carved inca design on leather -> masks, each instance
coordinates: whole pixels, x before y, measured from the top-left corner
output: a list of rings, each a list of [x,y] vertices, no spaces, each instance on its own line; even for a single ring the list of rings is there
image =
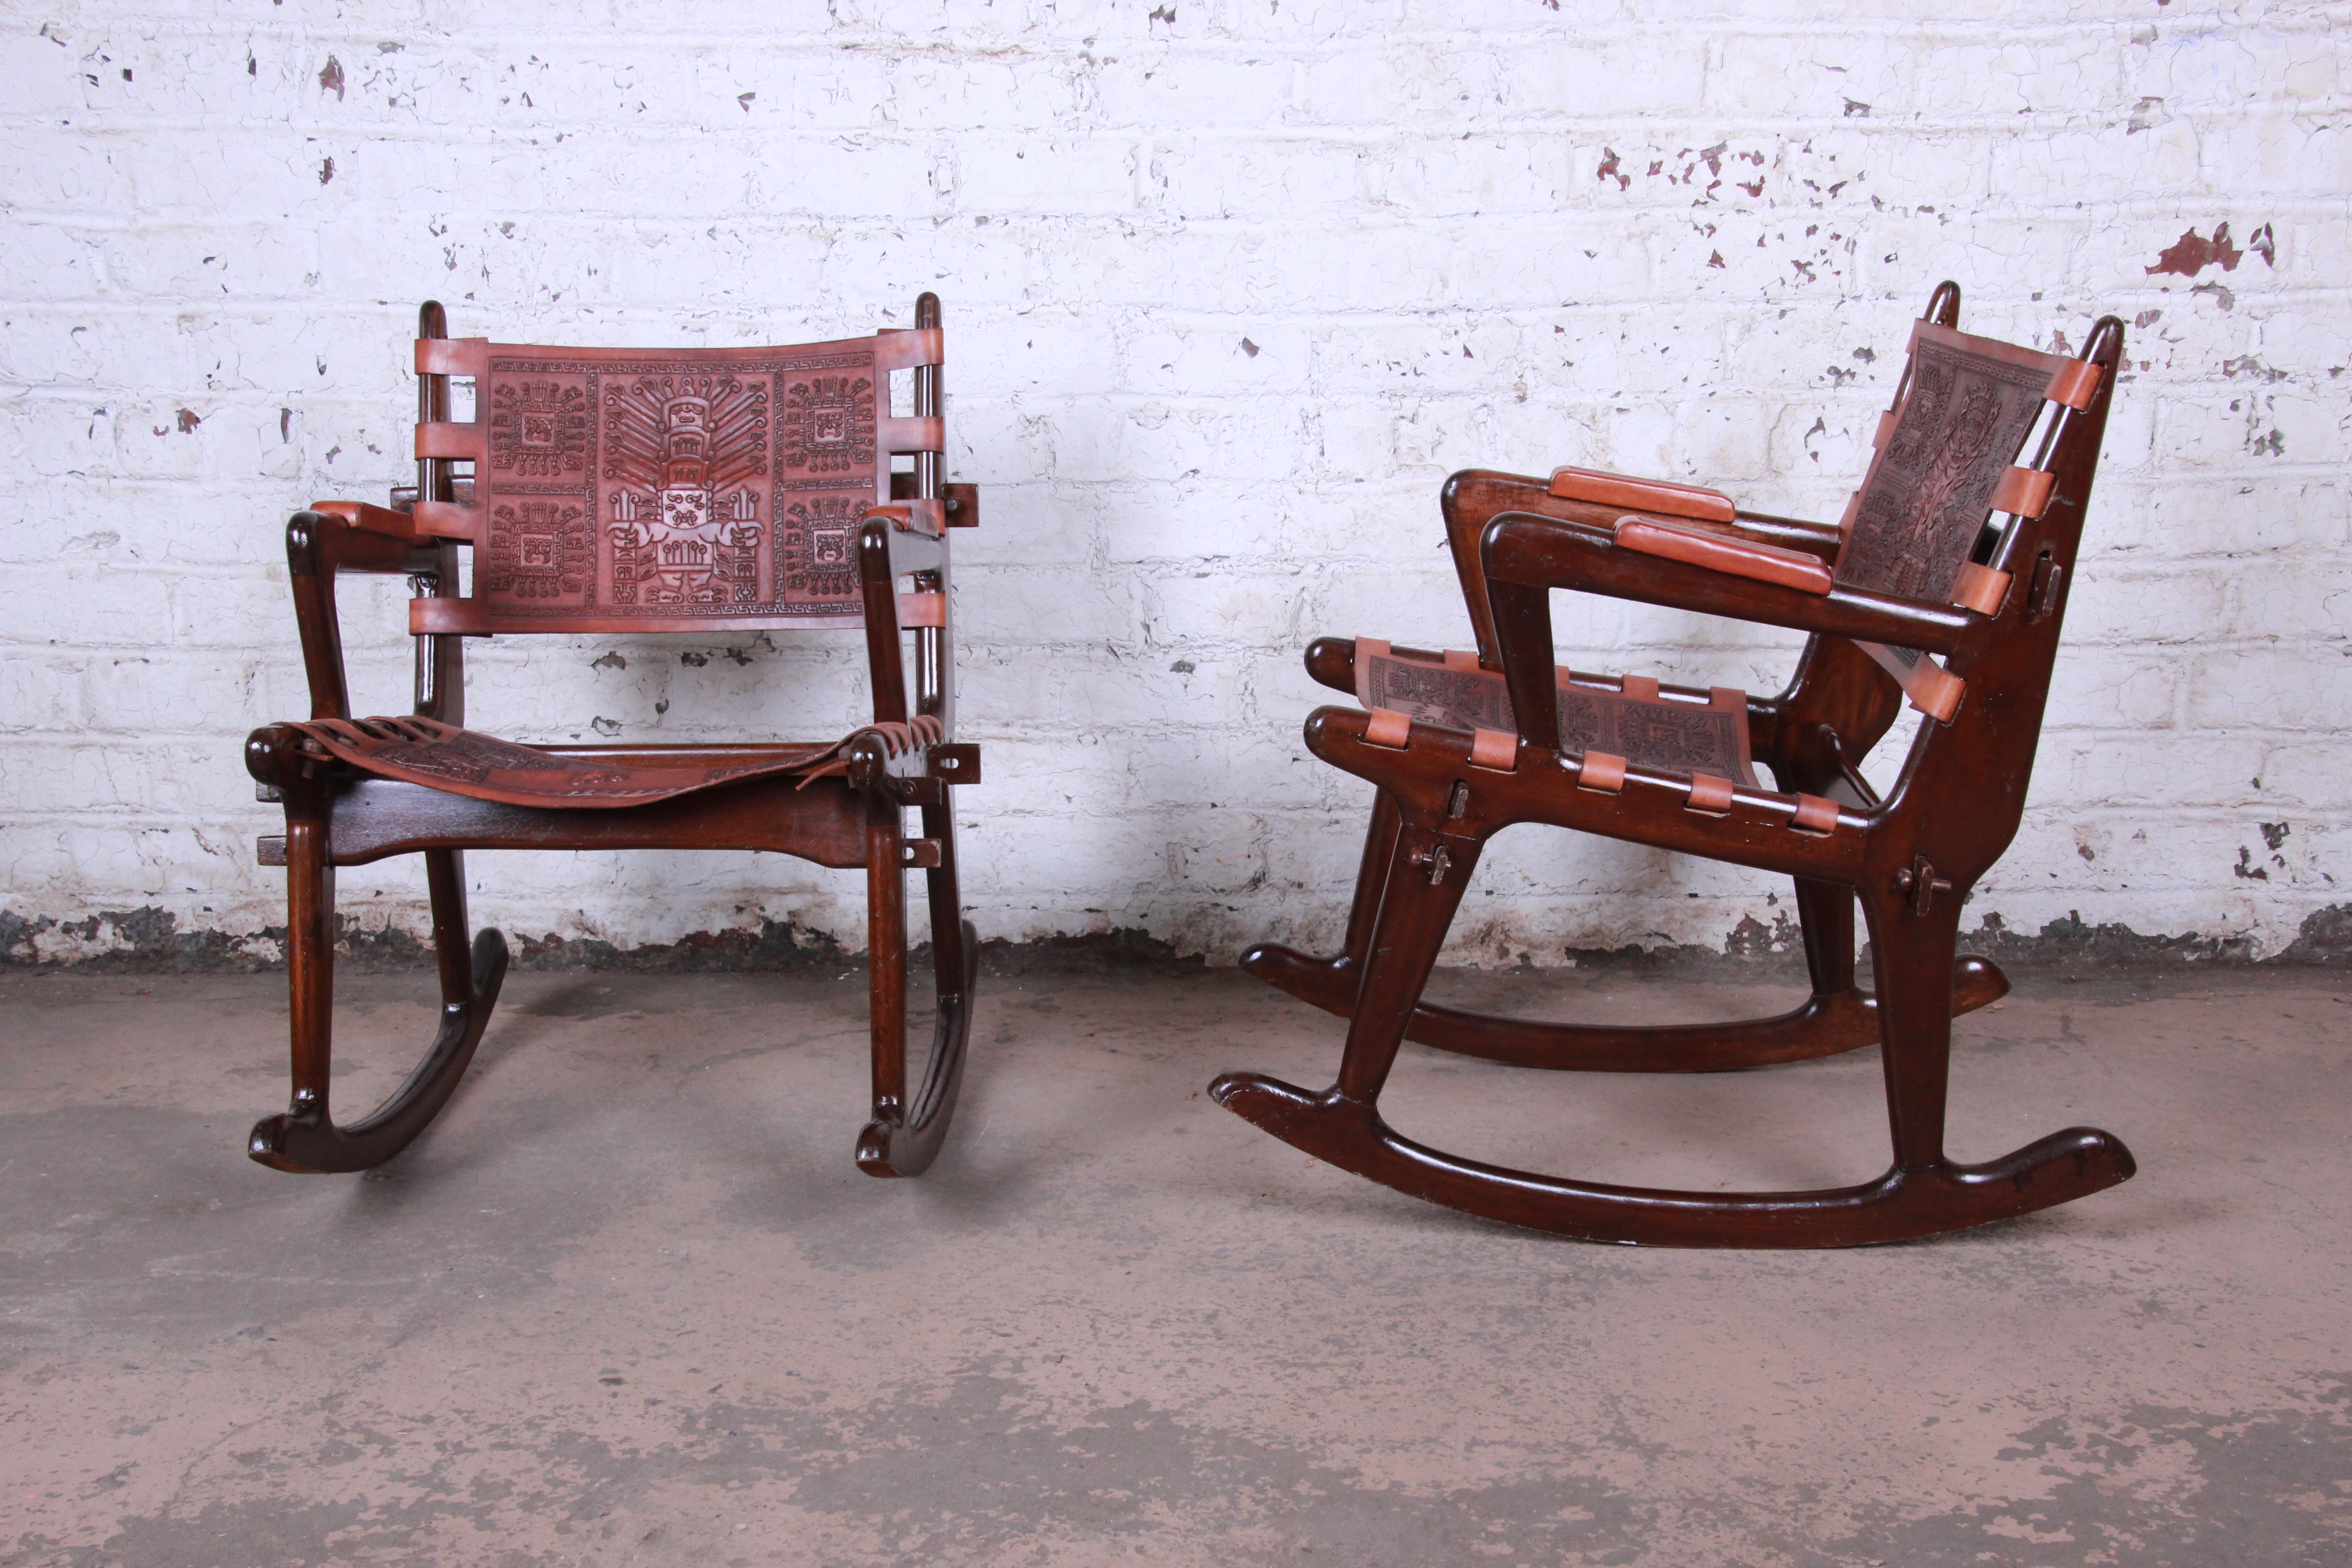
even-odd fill
[[[780,746],[757,761],[714,765],[637,766],[551,753],[423,717],[401,716],[347,721],[326,720],[287,725],[301,734],[303,748],[316,757],[333,757],[366,773],[467,796],[520,805],[621,807],[642,805],[729,784],[786,774],[825,776],[844,771],[841,757],[852,738],[876,731],[891,755],[942,738],[937,721],[925,716],[908,725],[870,726],[837,742]]]
[[[875,458],[876,415],[873,383],[866,377],[819,376],[793,382],[785,392],[783,430],[788,464],[819,473],[840,472],[872,464]]]
[[[887,454],[879,451],[874,339],[795,347],[676,351],[575,350],[491,344],[480,399],[489,428],[488,455],[475,492],[486,513],[483,570],[474,593],[516,630],[553,629],[572,616],[606,623],[740,622],[856,615],[861,608],[850,544],[866,508],[887,497]]]
[[[1747,731],[1744,696],[1726,689],[1706,704],[1667,697],[1646,700],[1593,684],[1600,679],[1559,670],[1557,692],[1561,747],[1568,752],[1606,752],[1636,763],[1679,773],[1706,773],[1757,787]],[[1500,673],[1454,668],[1371,649],[1360,642],[1356,660],[1357,695],[1363,706],[1401,711],[1419,723],[1465,733],[1480,729],[1516,731],[1507,684]]]
[[[1891,437],[1873,462],[1833,575],[1839,584],[1940,603],[1948,598],[1990,512],[1993,489],[2017,456],[2040,415],[2052,377],[2068,360],[1922,323],[1915,330],[1911,382]]]
[[[586,461],[589,416],[584,389],[575,384],[523,379],[494,384],[490,403],[489,430],[493,466],[526,478],[556,478],[583,471]]]
[[[592,552],[585,513],[578,504],[551,500],[499,503],[491,509],[489,534],[481,564],[482,592],[533,602],[578,604],[589,583]]]
[[[817,496],[786,505],[783,516],[784,533],[779,560],[790,591],[814,598],[856,597],[857,589],[851,551],[851,537],[863,513],[863,504],[840,496]]]
[[[752,486],[767,475],[767,386],[733,376],[642,376],[604,384],[604,480],[613,603],[664,606],[747,606],[760,603],[760,497]]]

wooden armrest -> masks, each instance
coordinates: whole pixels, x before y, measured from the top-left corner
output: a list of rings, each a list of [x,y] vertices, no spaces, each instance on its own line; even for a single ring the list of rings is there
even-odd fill
[[[1738,510],[1729,497],[1713,489],[1564,466],[1552,472],[1548,493],[1559,498],[1635,510],[1668,517],[1689,518],[1729,523],[1737,520]]]
[[[1517,588],[1579,591],[1762,624],[1946,655],[1958,649],[1984,621],[1969,610],[1833,584],[1825,593],[1803,592],[1777,583],[1752,582],[1684,562],[1618,547],[1608,533],[1531,513],[1505,513],[1488,523],[1481,538],[1481,560],[1491,596]]]
[[[1820,595],[1827,595],[1832,584],[1832,574],[1815,555],[1737,537],[1709,529],[1660,518],[1629,515],[1618,519],[1613,540],[1620,548],[1701,566],[1721,573]]]
[[[407,513],[360,501],[330,500],[313,502],[309,510],[320,514],[334,517],[347,527],[413,543],[424,542],[416,530],[413,517]]]

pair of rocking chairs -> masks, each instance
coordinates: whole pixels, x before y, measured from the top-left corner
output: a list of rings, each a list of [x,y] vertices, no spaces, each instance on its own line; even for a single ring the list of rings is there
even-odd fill
[[[1958,333],[1957,287],[1936,291],[1863,487],[1839,528],[1746,512],[1714,490],[1563,468],[1548,481],[1476,471],[1449,480],[1443,506],[1478,647],[1448,654],[1325,638],[1308,649],[1309,673],[1362,703],[1309,718],[1309,748],[1379,789],[1342,954],[1323,960],[1270,945],[1244,953],[1244,969],[1351,1022],[1338,1083],[1318,1094],[1249,1073],[1211,1086],[1223,1106],[1328,1163],[1464,1211],[1591,1239],[1707,1246],[1836,1246],[1913,1237],[2048,1207],[2127,1179],[2132,1157],[2110,1134],[2072,1129],[1984,1165],[1957,1165],[1942,1152],[1950,1019],[2006,993],[1996,967],[1956,953],[1960,904],[2017,829],[2123,334],[2106,317],[2074,360]],[[480,1039],[508,962],[500,934],[468,931],[465,848],[764,848],[867,873],[873,1105],[856,1158],[874,1175],[914,1175],[938,1153],[961,1079],[978,943],[960,908],[950,789],[980,780],[978,748],[954,742],[948,528],[977,522],[977,491],[943,481],[939,304],[923,295],[913,330],[784,349],[591,351],[449,339],[437,304],[420,318],[418,487],[404,506],[321,503],[292,519],[287,544],[313,713],[250,736],[247,766],[288,824],[262,857],[289,869],[294,1092],[290,1110],[255,1126],[251,1157],[287,1171],[350,1171],[380,1164],[414,1139],[448,1098]],[[1713,1027],[1605,1028],[1482,1016],[1423,1003],[1421,994],[1486,840],[1522,822],[1565,826],[1792,875],[1814,994],[1788,1016]],[[1822,1192],[1719,1195],[1585,1184],[1480,1164],[1403,1139],[1379,1116],[1381,1087],[1403,1040],[1520,1066],[1591,1070],[1723,1070],[1882,1045],[1895,1160],[1878,1182]],[[492,634],[719,631],[782,626],[864,630],[874,718],[837,741],[798,744],[516,746],[464,729],[462,637]],[[329,1101],[336,868],[425,854],[443,1003],[441,1026],[415,1073],[375,1111],[338,1126]],[[1563,586],[1811,632],[1790,688],[1770,700],[1555,668],[1549,593]],[[407,575],[416,654],[415,713],[355,721],[349,712],[333,588],[346,570]],[[927,873],[937,1006],[929,1064],[909,1092],[904,875]],[[1893,792],[1882,799],[1857,769],[1907,700],[1928,716]],[[1855,900],[1873,939],[1876,995],[1855,986]],[[887,376],[911,372],[912,416],[892,417]],[[472,382],[474,418],[450,419],[450,380]],[[460,592],[459,547],[474,550],[470,591]],[[2038,426],[2034,466],[2011,466]]]
[[[2018,828],[2124,333],[2113,316],[2097,322],[2080,358],[2063,358],[1958,332],[1958,288],[1936,290],[1861,489],[1837,528],[1744,511],[1719,492],[1569,468],[1544,480],[1473,470],[1448,481],[1443,507],[1477,645],[1475,652],[1416,652],[1366,640],[1318,639],[1307,654],[1313,679],[1357,696],[1361,709],[1319,708],[1305,726],[1313,752],[1378,788],[1342,953],[1324,959],[1266,944],[1243,955],[1249,973],[1350,1021],[1337,1083],[1315,1092],[1254,1073],[1227,1073],[1211,1089],[1226,1109],[1323,1161],[1420,1197],[1481,1215],[1591,1240],[1689,1246],[1811,1247],[1893,1242],[2064,1204],[2131,1177],[2132,1155],[2108,1132],[2071,1128],[1981,1165],[1953,1163],[1943,1149],[1951,1018],[2002,996],[2008,982],[1990,962],[1956,952],[1961,905]],[[1813,994],[1786,1016],[1710,1026],[1607,1027],[1478,1016],[1423,1002],[1422,993],[1485,844],[1507,826],[1557,826],[1791,876]],[[1841,1189],[1737,1194],[1607,1186],[1493,1166],[1420,1144],[1387,1126],[1378,1098],[1402,1041],[1521,1067],[1595,1071],[1706,1071],[1769,1066],[1880,1044],[1895,1159],[1879,1180]],[[1811,633],[1789,689],[1769,699],[1555,668],[1549,593],[1563,587]],[[1927,714],[1898,779],[1882,798],[1858,769],[1907,701]],[[1856,988],[1853,909],[1858,900],[1872,943],[1875,994]],[[2012,466],[2037,426],[2042,434],[2032,467]]]

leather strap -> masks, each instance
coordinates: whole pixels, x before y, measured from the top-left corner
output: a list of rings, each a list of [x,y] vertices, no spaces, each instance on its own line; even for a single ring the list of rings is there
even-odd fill
[[[2078,411],[2087,407],[2103,378],[2104,368],[2091,361],[2074,360],[2053,374],[2044,395],[2050,401]]]
[[[484,450],[483,426],[474,422],[423,422],[415,426],[415,457],[421,458],[450,458],[480,460]]]
[[[1990,617],[1997,616],[2006,597],[2011,580],[2011,575],[1972,562],[1961,565],[1950,595],[1950,603]]]
[[[944,451],[944,422],[940,416],[893,416],[877,419],[877,437],[882,448],[895,454]]]
[[[1930,657],[1909,650],[1897,650],[1878,643],[1856,639],[1855,646],[1898,680],[1906,694],[1906,700],[1915,708],[1941,722],[1950,722],[1966,689],[1966,681],[1937,666]]]
[[[2055,473],[2013,466],[2007,468],[1994,488],[1990,502],[1991,510],[2027,519],[2039,519],[2045,510],[2054,487]]]
[[[1898,417],[1895,412],[1891,409],[1881,413],[1873,441],[1873,449],[1883,449],[1886,445],[1897,425]]]
[[[464,338],[460,339],[415,339],[415,369],[418,374],[441,374],[478,378],[486,374],[489,342],[487,338]]]
[[[1807,833],[1825,835],[1833,831],[1839,823],[1839,809],[1835,803],[1823,797],[1800,793],[1795,796],[1796,805],[1790,825],[1792,829]]]
[[[1364,735],[1367,743],[1391,749],[1406,749],[1410,740],[1411,720],[1407,715],[1393,710],[1376,709],[1370,711]]]
[[[1588,752],[1582,755],[1576,788],[1613,795],[1621,792],[1625,779],[1627,763],[1623,757],[1600,752]]]
[[[1443,653],[1444,667],[1449,670],[1463,673],[1477,674],[1481,667],[1478,655],[1471,650],[1446,649]]]
[[[1699,814],[1717,816],[1728,814],[1734,800],[1734,788],[1731,780],[1702,773],[1694,774],[1684,809]]]
[[[1517,734],[1488,729],[1475,730],[1469,760],[1473,765],[1498,772],[1515,772],[1519,741]]]
[[[915,329],[882,329],[875,334],[874,367],[877,372],[886,373],[896,370],[943,364],[943,331],[938,327]]]
[[[1620,689],[1624,696],[1646,702],[1654,702],[1660,700],[1660,684],[1655,678],[1628,674],[1620,677]]]

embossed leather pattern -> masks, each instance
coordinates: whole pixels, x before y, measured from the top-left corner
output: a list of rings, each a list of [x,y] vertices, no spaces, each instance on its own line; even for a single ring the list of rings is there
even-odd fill
[[[419,716],[304,721],[285,726],[299,732],[311,754],[340,760],[363,772],[470,797],[527,806],[621,807],[638,805],[747,780],[790,774],[815,777],[843,771],[846,745],[861,732],[877,731],[892,755],[942,739],[938,721],[923,715],[908,724],[869,726],[838,742],[764,747],[754,760],[655,765],[629,764],[545,752]]]
[[[1921,321],[1915,326],[1909,382],[1893,429],[1871,463],[1833,574],[1837,584],[1939,603],[1947,601],[1992,508],[1995,490],[2042,414],[2052,380],[2074,361]]]
[[[523,631],[740,628],[796,622],[855,626],[861,613],[854,557],[856,531],[869,508],[890,501],[891,455],[942,447],[940,421],[889,417],[888,369],[938,359],[937,332],[898,332],[855,340],[759,349],[614,350],[514,345],[460,340],[434,342],[433,364],[476,375],[476,421],[419,426],[419,455],[472,458],[476,483],[465,502],[421,507],[419,520],[434,531],[471,537],[478,550],[467,629]]]
[[[1679,773],[1708,773],[1761,788],[1752,765],[1743,692],[1717,688],[1708,703],[1604,689],[1591,677],[1560,669],[1558,685],[1560,744],[1564,751],[1615,754],[1635,763]],[[1355,660],[1358,701],[1370,710],[1399,712],[1414,721],[1465,733],[1517,731],[1506,682],[1499,673],[1409,658],[1373,639],[1358,639]]]

